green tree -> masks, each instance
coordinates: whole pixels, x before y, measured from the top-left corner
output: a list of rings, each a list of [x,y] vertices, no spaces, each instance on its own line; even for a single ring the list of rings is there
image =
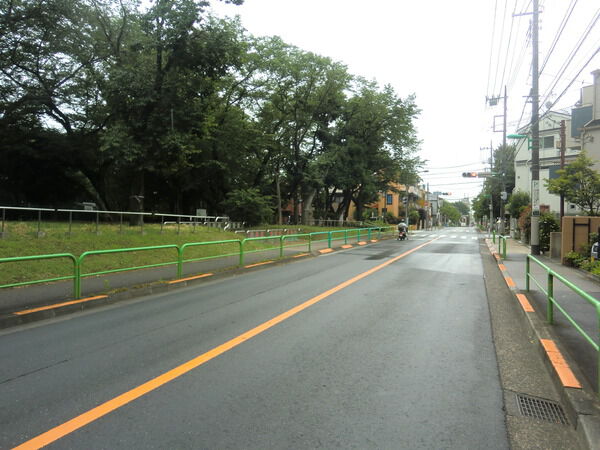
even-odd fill
[[[361,217],[363,207],[377,199],[379,192],[390,189],[390,183],[407,182],[413,184],[416,180],[416,171],[422,161],[415,155],[418,144],[412,122],[419,112],[412,97],[405,100],[400,99],[389,85],[381,90],[373,83],[358,80],[355,93],[346,103],[333,131],[327,150],[320,159],[321,169],[324,174],[325,187],[324,192],[330,197],[325,207],[332,208],[331,197],[337,192],[342,192],[343,198],[337,209],[331,211],[335,218],[347,217],[352,200],[357,206],[357,216]]]
[[[231,219],[238,221],[245,221],[250,227],[264,223],[270,223],[273,215],[272,202],[272,198],[261,194],[257,189],[241,189],[232,191],[227,195],[227,199],[222,202],[222,206]]]
[[[459,210],[453,204],[448,202],[444,202],[440,208],[440,214],[446,217],[447,221],[452,224],[456,225],[460,222],[461,214]]]
[[[521,191],[516,191],[509,197],[506,209],[510,215],[514,218],[518,218],[525,207],[527,207],[530,203],[530,197],[528,193]]]
[[[481,221],[485,217],[489,217],[489,209],[490,195],[486,192],[485,187],[479,195],[473,200],[472,205],[473,213],[476,220]]]
[[[309,219],[306,214],[310,209],[320,177],[315,171],[315,162],[318,155],[322,152],[329,128],[338,117],[345,98],[344,94],[350,79],[346,67],[329,59],[286,44],[276,37],[266,42],[264,46],[265,69],[264,98],[258,105],[259,128],[273,140],[264,153],[270,164],[264,164],[264,169],[269,169],[277,175],[276,180],[278,190],[283,186],[283,198],[293,200],[295,221],[299,216],[299,204],[303,202],[305,215],[303,219]]]
[[[469,206],[465,203],[461,201],[457,201],[452,203],[453,206],[459,211],[461,215],[468,215],[470,211],[470,210]]]
[[[600,203],[600,175],[597,171],[593,169],[594,161],[587,156],[586,152],[581,152],[575,160],[563,169],[557,171],[558,178],[546,180],[545,184],[549,192],[558,195],[563,194],[566,200],[577,205],[589,215],[594,216],[599,215]]]

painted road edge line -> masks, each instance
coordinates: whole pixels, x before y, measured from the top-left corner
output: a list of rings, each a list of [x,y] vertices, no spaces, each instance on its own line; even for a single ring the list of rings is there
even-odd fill
[[[525,295],[517,292],[516,296],[522,307],[525,312],[535,312],[534,308],[532,306]]]
[[[274,261],[270,260],[272,261],[268,261],[257,263],[244,266],[244,268],[250,268],[265,265],[274,263]]]
[[[336,286],[320,294],[224,343],[156,377],[85,412],[13,448],[13,450],[36,449],[46,446],[137,399],[181,376],[267,330],[337,292],[405,257],[439,239],[436,238],[415,247]]]
[[[548,357],[559,377],[564,387],[576,388],[581,389],[581,385],[553,340],[547,339],[539,339]]]
[[[14,312],[13,314],[20,316],[30,314],[36,312],[54,309],[59,308],[65,306],[87,302],[100,299],[108,298],[108,295],[99,295],[101,296],[96,296],[82,299],[65,302],[50,305],[42,307],[35,308]]]
[[[213,276],[213,273],[206,273],[202,274],[185,278],[178,279],[169,281],[168,284],[175,284],[187,281]]]

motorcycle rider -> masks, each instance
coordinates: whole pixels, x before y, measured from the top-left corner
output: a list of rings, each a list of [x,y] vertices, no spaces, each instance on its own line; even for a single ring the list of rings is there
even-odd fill
[[[404,222],[400,222],[398,225],[398,238],[399,240],[403,233],[404,233],[405,238],[407,235],[408,227],[406,223]]]

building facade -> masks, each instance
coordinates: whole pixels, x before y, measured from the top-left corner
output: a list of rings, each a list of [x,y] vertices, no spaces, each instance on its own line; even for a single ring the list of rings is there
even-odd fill
[[[549,193],[545,185],[545,180],[556,178],[558,169],[560,169],[560,154],[561,142],[560,133],[561,121],[565,122],[566,131],[564,164],[568,165],[584,150],[596,163],[595,169],[600,171],[600,70],[596,70],[592,74],[594,78],[594,84],[582,88],[580,101],[572,108],[571,114],[553,111],[548,111],[540,117],[539,148],[539,195],[540,209],[557,213],[560,209],[560,196]],[[515,187],[513,192],[522,191],[531,195],[531,131],[529,125],[518,130],[519,134],[528,136],[517,141],[514,163],[515,171]],[[581,213],[576,205],[565,202],[564,209],[565,214],[570,215]]]

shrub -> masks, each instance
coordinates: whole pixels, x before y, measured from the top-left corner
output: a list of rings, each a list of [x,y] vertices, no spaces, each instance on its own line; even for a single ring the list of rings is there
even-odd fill
[[[521,231],[522,238],[525,242],[529,242],[530,237],[531,223],[531,206],[526,206],[522,211],[519,217],[518,224]]]
[[[580,267],[585,260],[586,262],[586,258],[577,252],[573,251],[571,251],[566,254],[564,258],[565,261],[565,265],[576,267]]]
[[[541,251],[545,251],[549,250],[550,244],[550,233],[555,232],[560,230],[560,227],[558,221],[552,213],[542,213],[540,217],[539,228],[539,243]]]

